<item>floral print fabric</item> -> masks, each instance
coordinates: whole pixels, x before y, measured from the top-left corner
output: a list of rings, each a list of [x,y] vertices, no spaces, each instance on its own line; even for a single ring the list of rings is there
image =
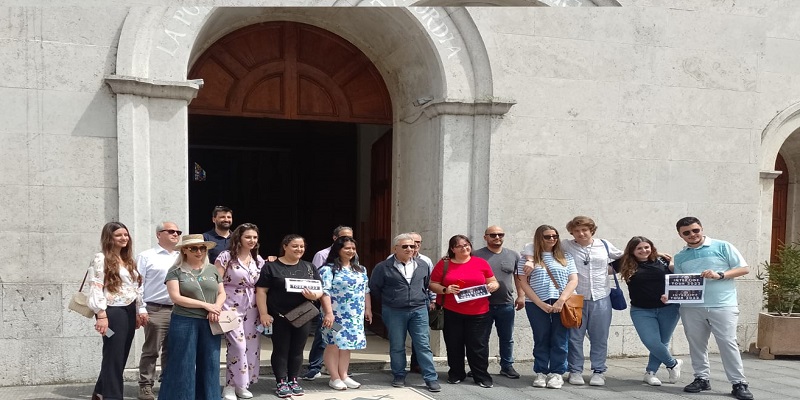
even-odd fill
[[[366,272],[357,272],[348,267],[344,267],[333,275],[332,270],[332,265],[328,264],[322,267],[319,272],[323,282],[323,291],[330,296],[335,322],[341,324],[343,328],[340,332],[336,333],[326,328],[322,329],[323,340],[328,344],[334,344],[343,350],[358,350],[366,347],[366,340],[364,324],[365,303],[366,295],[369,291],[368,284],[368,278]]]

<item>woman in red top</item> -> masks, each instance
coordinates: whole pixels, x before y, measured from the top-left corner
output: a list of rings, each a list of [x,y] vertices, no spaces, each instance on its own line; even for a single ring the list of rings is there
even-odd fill
[[[488,365],[488,342],[492,322],[489,312],[489,294],[497,290],[499,285],[488,263],[480,258],[471,256],[472,245],[469,239],[463,235],[455,235],[449,241],[448,254],[436,264],[431,274],[431,281],[429,288],[436,293],[444,296],[444,326],[443,333],[446,345],[449,369],[448,374],[448,383],[457,384],[464,380],[467,376],[464,363],[465,352],[475,383],[485,388],[493,387],[492,378],[487,371]],[[461,303],[456,297],[461,291]]]

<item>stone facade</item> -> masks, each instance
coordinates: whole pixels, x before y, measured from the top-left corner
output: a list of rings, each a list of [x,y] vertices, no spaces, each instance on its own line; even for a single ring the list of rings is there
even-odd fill
[[[8,244],[0,274],[0,345],[6,353],[0,360],[0,381],[4,385],[93,380],[99,367],[100,343],[89,322],[65,308],[98,244],[100,226],[116,218],[130,226],[138,252],[153,243],[152,227],[165,217],[188,226],[187,107],[201,83],[185,81],[192,62],[217,39],[238,28],[262,21],[289,20],[320,26],[352,42],[374,61],[384,78],[394,105],[393,233],[414,229],[426,236],[424,254],[441,255],[450,235],[463,232],[479,239],[488,223],[504,226],[507,246],[519,250],[542,222],[561,227],[575,214],[592,215],[599,225],[598,235],[621,248],[632,235],[650,236],[662,251],[674,253],[681,245],[673,224],[680,217],[693,214],[702,220],[709,235],[733,242],[753,266],[769,256],[774,159],[780,151],[794,172],[800,146],[784,146],[798,127],[800,88],[800,6],[791,1],[750,0],[699,7],[692,1],[621,0],[621,8],[384,7],[379,1],[336,7],[284,8],[143,7],[25,7],[0,9],[0,107],[0,201],[7,209],[0,216],[0,239]],[[738,281],[741,310],[739,337],[742,349],[755,339],[756,314],[761,308],[760,282],[751,275]],[[612,355],[645,354],[625,311],[614,314],[610,345]],[[519,312],[515,335],[517,359],[531,359],[531,337],[525,316]],[[673,345],[678,354],[688,350],[679,326]],[[794,218],[795,180],[791,177],[789,220]],[[308,6],[334,6],[339,2],[309,1]],[[418,196],[418,187],[433,193],[427,197]],[[137,349],[128,364],[139,362]],[[416,99],[432,99],[418,107]]]

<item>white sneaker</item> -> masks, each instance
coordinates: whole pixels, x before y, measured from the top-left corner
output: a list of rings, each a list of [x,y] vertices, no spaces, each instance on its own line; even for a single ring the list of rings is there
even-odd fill
[[[589,385],[594,386],[605,386],[605,380],[604,375],[603,373],[595,372],[590,379]]]
[[[253,398],[253,394],[246,388],[241,388],[237,387],[235,390],[236,397],[237,396],[242,399],[249,399]]]
[[[234,387],[230,386],[225,386],[222,393],[222,399],[225,400],[237,400],[237,395],[236,395]]]
[[[346,390],[348,387],[342,380],[338,379],[334,380],[330,380],[328,384],[329,386],[330,387],[336,390]]]
[[[584,378],[583,378],[581,373],[574,372],[570,372],[572,373],[569,373],[568,382],[573,385],[584,385],[585,383]]]
[[[541,373],[537,373],[533,381],[532,386],[534,387],[541,388],[545,388],[547,383],[546,376],[545,374]]]
[[[356,389],[360,387],[361,385],[360,383],[356,381],[349,377],[347,377],[343,380],[343,382],[347,387],[348,388],[352,389]]]
[[[679,381],[681,374],[681,369],[683,362],[684,361],[680,359],[676,359],[677,362],[675,366],[671,368],[667,368],[667,369],[669,373],[669,383],[676,383]]]
[[[556,389],[560,389],[563,385],[563,379],[561,375],[562,374],[558,374],[552,373],[554,374],[549,374],[548,377],[546,387],[549,388]]]
[[[662,383],[657,376],[655,372],[647,371],[643,377],[643,381],[649,385],[654,386],[660,386],[663,384]]]

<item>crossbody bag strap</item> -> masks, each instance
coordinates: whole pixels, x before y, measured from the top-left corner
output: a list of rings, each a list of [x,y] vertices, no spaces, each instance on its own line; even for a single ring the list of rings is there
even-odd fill
[[[546,270],[551,280],[559,291],[559,293],[563,291],[562,290],[560,286],[555,279],[553,275],[546,264],[547,263],[543,263]]]
[[[445,259],[444,262],[442,279],[442,283],[443,285],[444,281],[447,271],[449,263],[449,259]],[[443,305],[444,299],[444,294],[440,295],[442,296],[437,296],[436,303],[441,306]],[[440,297],[442,301],[440,303],[439,301]]]
[[[610,257],[610,253],[608,245],[605,240],[601,239],[600,239],[603,244],[604,245],[607,252],[609,259]],[[618,280],[616,275],[617,275],[615,270],[614,273],[611,275],[613,275],[617,290],[618,289],[620,288]]]
[[[87,270],[84,277],[79,289],[79,292],[82,292],[85,282],[88,276],[88,268]]]

